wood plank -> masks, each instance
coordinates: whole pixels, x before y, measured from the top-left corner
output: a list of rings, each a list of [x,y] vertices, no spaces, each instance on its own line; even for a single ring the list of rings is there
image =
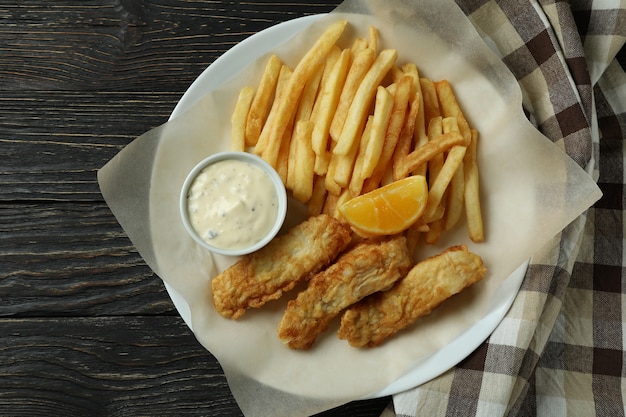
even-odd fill
[[[0,202],[31,201],[103,201],[97,182],[97,170],[134,139],[148,130],[166,122],[182,93],[132,93],[128,92],[110,93],[44,91],[40,92],[5,92],[0,99],[0,126],[4,126],[0,141]]]
[[[0,306],[0,316],[9,317],[34,316],[76,316],[177,314],[160,278],[155,275],[141,258],[105,204],[71,204],[42,205],[36,204],[0,205],[0,294],[4,294]]]
[[[98,415],[155,415],[158,409],[158,415],[198,415],[231,416],[242,415],[231,396],[225,379],[216,359],[200,346],[182,321],[174,317],[126,317],[114,318],[4,319],[0,321],[0,361],[3,365],[0,370],[0,415],[60,415],[75,416]]]
[[[285,5],[279,2],[271,3],[258,1],[246,2],[167,1],[89,0],[80,2],[65,0],[55,2],[53,8],[46,3],[30,0],[0,5],[0,53],[3,63],[0,67],[0,90],[44,90],[173,91],[181,82],[188,85],[207,66],[226,51],[248,36],[280,22],[307,14],[328,12],[334,8],[334,4],[313,3]]]
[[[144,263],[103,202],[97,185],[96,171],[135,137],[165,121],[181,95],[193,80],[221,54],[251,34],[285,20],[308,14],[328,12],[337,4],[286,4],[278,2],[215,2],[175,0],[60,0],[53,3],[37,0],[0,3],[0,124],[3,129],[0,145],[0,299],[0,415],[183,415],[241,416],[218,363],[197,341],[177,314],[161,282]],[[352,403],[320,415],[368,417],[378,416],[390,398]]]
[[[182,1],[158,2],[84,2],[62,1],[49,8],[35,0],[12,5],[0,5],[0,91],[0,123],[4,133],[0,140],[0,201],[102,201],[96,179],[96,171],[135,137],[165,122],[180,97],[197,76],[222,53],[251,34],[284,20],[307,14],[330,11],[335,5],[313,4],[286,8],[279,3],[252,2],[241,4],[226,4]]]
[[[193,416],[203,415],[232,417],[242,415],[230,393],[225,377],[217,360],[198,343],[181,319],[174,317],[102,317],[98,318],[56,318],[0,319],[0,390],[0,415],[57,415],[72,416],[101,415],[105,416],[126,415]],[[355,402],[320,414],[319,417],[377,417],[390,399],[382,399]]]

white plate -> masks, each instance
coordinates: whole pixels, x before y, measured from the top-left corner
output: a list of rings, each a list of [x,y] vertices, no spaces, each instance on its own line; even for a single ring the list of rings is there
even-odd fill
[[[492,303],[483,318],[444,347],[432,355],[419,361],[411,370],[386,388],[368,398],[380,397],[401,392],[424,383],[446,371],[461,361],[471,353],[489,336],[504,317],[516,296],[526,271],[528,263],[524,263],[505,280],[494,295]],[[251,36],[231,49],[219,58],[198,77],[184,94],[172,113],[170,119],[185,111],[206,94],[230,79],[233,75],[253,61],[318,19],[320,14],[296,19],[282,23]],[[189,306],[182,296],[170,285],[164,284],[176,308],[187,325],[191,328],[191,315]]]

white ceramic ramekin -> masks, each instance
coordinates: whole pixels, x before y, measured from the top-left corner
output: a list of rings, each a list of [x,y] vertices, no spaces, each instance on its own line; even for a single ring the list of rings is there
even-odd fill
[[[229,151],[214,154],[204,159],[193,168],[187,176],[183,184],[180,195],[180,212],[183,223],[190,236],[201,246],[213,252],[224,255],[237,256],[254,252],[263,247],[275,237],[281,228],[286,216],[287,206],[287,196],[285,187],[278,173],[269,164],[259,157],[253,154],[245,152],[235,152]],[[276,192],[278,205],[276,218],[274,223],[267,234],[258,241],[249,246],[235,249],[226,249],[214,246],[209,243],[201,237],[191,224],[188,211],[188,199],[189,189],[194,180],[200,173],[204,169],[210,165],[221,161],[233,159],[249,163],[261,169],[262,175],[266,175],[271,181]]]

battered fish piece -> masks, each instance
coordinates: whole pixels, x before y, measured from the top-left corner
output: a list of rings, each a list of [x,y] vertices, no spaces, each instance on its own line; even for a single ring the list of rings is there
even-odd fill
[[[482,279],[486,272],[482,260],[479,256],[468,251],[466,245],[450,247],[440,254],[427,259],[415,265],[403,279],[399,281],[388,291],[375,294],[346,310],[342,317],[338,337],[348,341],[352,347],[372,347],[380,345],[384,340],[410,325],[423,316],[428,314],[448,298]]]
[[[389,288],[396,281],[404,276],[413,264],[404,235],[379,241],[366,241],[359,243],[339,257],[335,263],[312,277],[306,289],[299,294],[295,300],[290,300],[278,328],[279,339],[289,347],[295,349],[309,349],[315,341],[317,336],[326,329],[333,318],[339,315],[342,310],[372,293]]]
[[[219,314],[227,318],[237,319],[244,314],[247,309],[260,307],[269,301],[280,298],[283,293],[290,290],[300,281],[309,277],[322,269],[337,257],[339,253],[345,249],[351,241],[351,232],[348,226],[325,214],[321,214],[310,218],[294,227],[285,234],[276,238],[257,252],[245,256],[213,279],[212,286],[214,304]]]

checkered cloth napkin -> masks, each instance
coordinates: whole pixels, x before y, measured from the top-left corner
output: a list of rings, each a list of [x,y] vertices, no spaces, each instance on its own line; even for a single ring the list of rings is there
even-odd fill
[[[615,58],[626,39],[626,4],[625,0],[517,1],[456,0],[484,39],[516,76],[523,91],[525,112],[540,131],[556,143],[597,181],[605,196],[533,256],[519,293],[510,310],[491,336],[465,360],[443,375],[410,391],[396,395],[381,417],[429,416],[624,416],[626,403],[626,305],[624,301],[626,284],[624,242],[624,209],[626,114],[626,75]]]

